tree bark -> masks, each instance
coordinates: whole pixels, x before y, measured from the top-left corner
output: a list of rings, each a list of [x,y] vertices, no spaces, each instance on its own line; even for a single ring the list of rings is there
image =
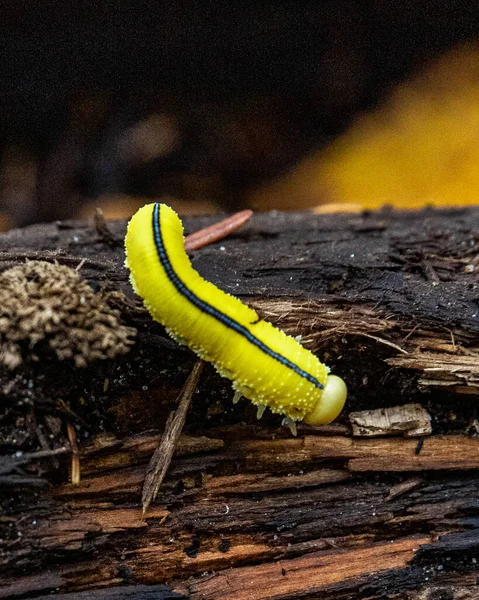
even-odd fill
[[[477,579],[479,543],[479,448],[476,403],[479,387],[479,209],[396,213],[390,210],[359,215],[259,214],[242,230],[192,256],[194,266],[206,278],[255,307],[267,320],[297,336],[347,381],[349,392],[347,407],[336,424],[320,427],[301,426],[295,439],[271,413],[257,422],[254,408],[246,400],[233,407],[231,387],[208,367],[193,402],[174,459],[155,503],[142,515],[141,490],[148,461],[158,444],[166,419],[195,359],[193,354],[172,342],[133,296],[123,264],[124,222],[108,223],[109,232],[87,223],[52,223],[0,235],[0,270],[4,270],[33,258],[77,267],[95,290],[116,292],[110,299],[121,312],[122,323],[137,329],[136,343],[126,356],[92,363],[80,370],[45,353],[39,365],[27,359],[14,371],[1,371],[5,399],[30,377],[35,391],[32,407],[21,418],[41,431],[55,418],[61,431],[43,440],[31,437],[29,446],[20,446],[19,417],[2,416],[12,430],[1,429],[0,482],[2,489],[0,598],[44,597],[54,591],[63,599],[189,598],[198,599],[389,598],[399,599],[479,598]],[[374,413],[365,415],[374,424],[352,429],[347,414],[410,404],[430,414],[433,434],[414,438],[419,423],[395,424],[389,433],[382,414],[380,436],[375,438]],[[67,482],[68,453],[60,449],[55,456],[32,459],[39,449],[66,447],[65,421],[75,424],[82,481],[77,486]],[[213,219],[189,218],[185,223],[187,233],[211,223]],[[19,448],[29,456],[14,456]]]

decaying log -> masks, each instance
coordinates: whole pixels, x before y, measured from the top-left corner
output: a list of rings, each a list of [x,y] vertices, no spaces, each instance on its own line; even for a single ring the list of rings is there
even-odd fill
[[[126,223],[108,223],[108,234],[90,224],[58,223],[0,235],[0,268],[4,270],[32,258],[74,267],[121,312],[121,323],[138,331],[129,354],[79,368],[39,350],[41,362],[28,359],[29,348],[22,348],[23,363],[14,370],[1,369],[1,394],[6,407],[0,418],[1,449],[0,598],[32,598],[54,593],[64,600],[145,598],[240,599],[347,598],[453,599],[478,597],[479,523],[477,517],[479,490],[479,430],[475,402],[479,387],[479,209],[470,209],[413,213],[380,212],[361,215],[256,215],[243,231],[193,254],[194,265],[204,276],[256,307],[266,319],[297,335],[347,381],[350,392],[347,406],[338,423],[321,427],[299,426],[296,439],[280,425],[281,419],[270,414],[257,423],[253,407],[246,400],[232,406],[230,386],[206,368],[173,460],[157,499],[142,516],[141,495],[147,464],[158,444],[169,412],[193,365],[194,356],[168,339],[159,325],[153,323],[130,289],[120,244]],[[401,434],[378,437],[352,437],[348,413],[407,405],[416,403],[432,417],[432,434],[412,439]],[[66,424],[74,425],[79,445],[80,485],[68,483],[66,454]],[[213,221],[204,218],[186,220],[188,233]]]

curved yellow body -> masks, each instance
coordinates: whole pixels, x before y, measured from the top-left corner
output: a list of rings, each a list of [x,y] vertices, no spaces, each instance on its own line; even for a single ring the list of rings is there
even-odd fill
[[[129,224],[125,242],[127,257],[126,265],[130,268],[132,285],[155,320],[163,324],[175,339],[188,346],[202,358],[212,363],[221,375],[232,380],[233,388],[257,405],[267,405],[274,413],[281,413],[294,420],[304,419],[315,409],[314,423],[329,422],[335,418],[344,404],[345,390],[341,401],[328,402],[318,411],[318,405],[328,378],[329,369],[294,339],[258,317],[257,313],[239,300],[206,281],[194,270],[184,249],[184,239],[182,223],[174,211],[166,205],[150,204],[140,209],[132,218]]]

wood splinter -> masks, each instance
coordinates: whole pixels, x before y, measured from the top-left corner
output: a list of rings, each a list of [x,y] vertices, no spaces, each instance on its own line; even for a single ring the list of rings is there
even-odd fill
[[[97,207],[96,206],[93,217],[95,229],[102,240],[109,244],[113,246],[122,244],[122,240],[117,238],[112,232],[109,227],[106,220],[103,212],[101,208]]]
[[[196,362],[184,386],[180,395],[178,407],[176,411],[171,413],[166,424],[165,431],[161,438],[161,440],[149,463],[143,487],[142,498],[142,507],[144,515],[152,501],[156,498],[159,488],[167,472],[183,428],[192,397],[195,391],[205,363],[201,360]]]
[[[185,251],[196,250],[208,245],[225,237],[240,227],[251,218],[253,214],[252,210],[246,209],[214,224],[189,235],[185,239]]]
[[[67,432],[70,443],[72,453],[71,458],[71,483],[74,485],[79,485],[81,476],[80,467],[79,450],[77,437],[76,432],[74,427],[71,423],[67,422]]]

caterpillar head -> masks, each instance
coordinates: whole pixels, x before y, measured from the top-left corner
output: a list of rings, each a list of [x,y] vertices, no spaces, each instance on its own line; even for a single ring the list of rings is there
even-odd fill
[[[334,420],[342,410],[346,400],[347,394],[347,387],[343,380],[337,376],[333,375],[329,375],[327,379],[325,387],[320,398],[317,402],[312,411],[304,416],[304,422],[311,425],[327,424]]]

